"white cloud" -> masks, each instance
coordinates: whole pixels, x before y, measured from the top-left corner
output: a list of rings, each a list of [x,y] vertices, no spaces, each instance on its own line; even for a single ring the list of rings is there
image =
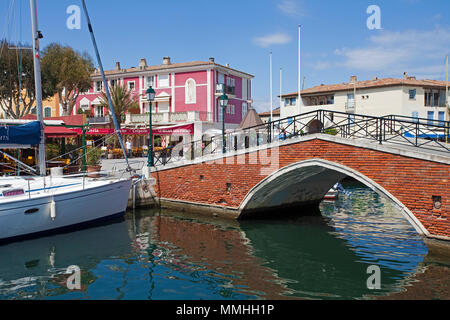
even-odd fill
[[[273,33],[275,34],[271,34],[260,37],[257,37],[253,39],[254,43],[259,46],[265,48],[269,47],[273,45],[287,44],[291,41],[291,37],[288,35],[284,33]]]
[[[304,10],[300,5],[299,3],[293,0],[282,0],[277,6],[278,9],[283,13],[290,16],[300,16],[304,15]]]
[[[319,61],[315,63],[311,66],[316,70],[325,70],[331,67],[332,67],[332,63],[328,61]]]
[[[263,112],[270,111],[271,106],[270,101],[270,97],[265,98],[267,99],[255,99],[253,104],[253,108],[259,113]],[[273,104],[272,102],[273,110],[274,110],[280,107],[280,101],[278,97],[277,97],[279,93],[275,93],[274,91]]]
[[[335,57],[339,58],[335,65],[345,67],[354,71],[377,71],[377,73],[390,74],[401,74],[406,70],[410,75],[414,72],[417,77],[426,78],[441,78],[443,69],[443,63],[445,56],[450,50],[450,28],[437,28],[433,30],[423,31],[413,30],[396,32],[386,31],[382,31],[378,34],[369,38],[368,46],[356,48],[339,48],[334,51]],[[316,63],[320,66],[320,62]]]

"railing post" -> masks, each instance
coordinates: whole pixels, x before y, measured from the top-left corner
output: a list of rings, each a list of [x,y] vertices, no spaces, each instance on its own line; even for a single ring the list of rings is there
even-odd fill
[[[83,125],[82,132],[82,171],[85,172],[86,172],[86,129]]]
[[[380,126],[379,124],[380,129],[379,136],[379,143],[382,144],[383,136],[383,120],[382,118],[378,119],[380,120]]]
[[[418,144],[418,139],[419,127],[419,123],[416,123],[416,127],[415,138],[415,145],[417,148]]]
[[[320,133],[323,133],[324,131],[324,115],[322,110],[319,110],[319,116],[320,120],[319,120],[321,124],[320,131]]]
[[[194,160],[195,158],[195,152],[194,148],[195,146],[195,142],[193,142],[195,141],[191,142],[191,159]]]
[[[296,117],[298,116],[294,116],[293,119],[293,136],[296,136],[297,135],[296,130]]]

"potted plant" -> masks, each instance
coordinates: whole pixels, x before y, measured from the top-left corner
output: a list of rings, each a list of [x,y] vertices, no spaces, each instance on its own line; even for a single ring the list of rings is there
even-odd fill
[[[87,171],[88,173],[92,172],[95,174],[89,174],[88,177],[97,178],[101,176],[97,173],[101,170],[100,160],[102,155],[103,155],[103,151],[99,148],[95,148],[90,150],[86,153],[86,159]]]

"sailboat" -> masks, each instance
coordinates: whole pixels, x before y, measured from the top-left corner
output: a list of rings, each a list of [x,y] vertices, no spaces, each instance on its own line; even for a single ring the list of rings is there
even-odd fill
[[[40,61],[39,40],[42,36],[37,25],[37,17],[36,0],[30,0],[30,5],[33,39],[33,48],[36,94],[37,121],[18,126],[0,127],[0,149],[11,148],[20,149],[39,145],[39,176],[16,176],[0,178],[0,242],[10,241],[26,237],[33,237],[52,232],[65,230],[121,215],[125,213],[132,182],[130,170],[125,171],[122,178],[109,177],[91,178],[85,174],[68,176],[56,175],[46,176],[44,125],[43,118]],[[111,113],[119,140],[129,169],[130,168],[111,101],[109,91],[107,91]],[[89,24],[89,29],[103,77],[104,84],[107,90],[106,80],[84,0],[83,5]],[[21,167],[32,171],[33,169],[13,158]]]

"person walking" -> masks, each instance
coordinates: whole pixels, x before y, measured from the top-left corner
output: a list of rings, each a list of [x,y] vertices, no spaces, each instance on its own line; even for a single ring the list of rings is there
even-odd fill
[[[128,139],[126,143],[127,154],[130,159],[132,155],[132,144],[131,139]]]

